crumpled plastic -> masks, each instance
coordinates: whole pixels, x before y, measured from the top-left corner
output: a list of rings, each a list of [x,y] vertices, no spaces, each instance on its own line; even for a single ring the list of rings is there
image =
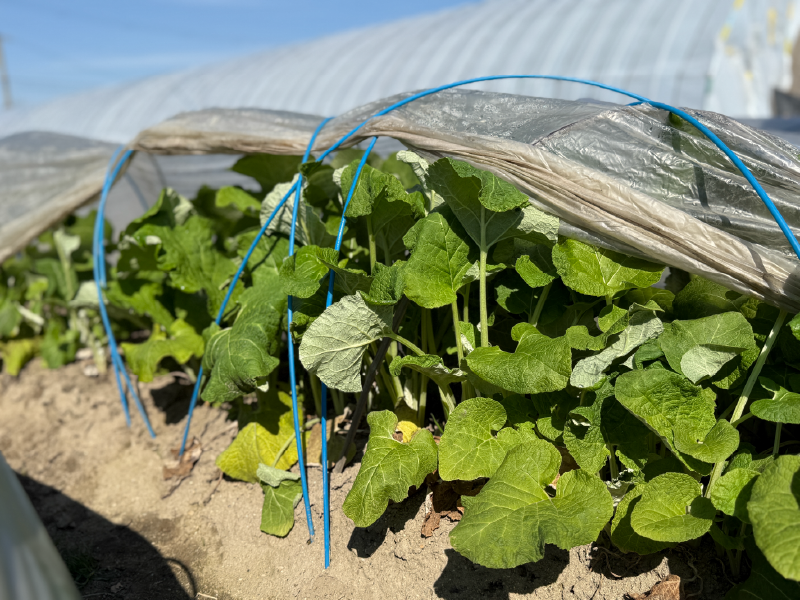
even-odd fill
[[[647,105],[626,106],[595,102],[576,102],[465,90],[449,90],[416,100],[386,115],[369,120],[343,147],[348,147],[374,135],[394,138],[431,161],[447,155],[492,171],[530,196],[532,204],[561,218],[560,234],[689,271],[793,312],[800,311],[799,261],[759,197],[726,156],[688,122]],[[321,117],[286,112],[249,109],[212,109],[182,114],[140,133],[131,145],[137,150],[157,154],[206,154],[264,152],[279,154],[302,154]],[[797,149],[782,140],[713,112],[689,110],[742,158],[796,232],[800,226],[800,162]],[[318,137],[313,150],[318,155],[371,115],[414,92],[410,92],[362,106],[330,121]],[[5,200],[4,140],[0,140],[0,218]],[[46,193],[33,195],[36,205],[47,203]],[[0,243],[0,260],[8,247],[4,238]]]

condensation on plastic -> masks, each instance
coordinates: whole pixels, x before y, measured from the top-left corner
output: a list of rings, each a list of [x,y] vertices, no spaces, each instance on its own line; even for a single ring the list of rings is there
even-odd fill
[[[527,193],[535,205],[562,218],[561,234],[690,271],[793,312],[800,311],[798,265],[779,229],[754,191],[721,151],[688,124],[648,105],[626,106],[595,102],[576,102],[464,90],[450,90],[423,98],[367,123],[345,146],[376,135],[395,139],[431,160],[447,155],[489,169]],[[211,109],[179,115],[141,133],[132,144],[138,150],[155,154],[206,154],[263,152],[301,155],[321,117],[256,109]],[[770,195],[792,228],[800,231],[800,164],[796,148],[772,136],[715,113],[690,110],[738,154]],[[323,151],[366,118],[411,93],[406,93],[362,106],[330,121],[319,137],[313,151]],[[49,200],[46,193],[34,193],[32,205],[43,205]],[[4,167],[0,160],[0,194],[4,194]],[[40,230],[58,220],[39,221]]]
[[[81,596],[75,586],[71,576],[14,473],[0,454],[0,537],[0,598],[19,600],[80,600]]]

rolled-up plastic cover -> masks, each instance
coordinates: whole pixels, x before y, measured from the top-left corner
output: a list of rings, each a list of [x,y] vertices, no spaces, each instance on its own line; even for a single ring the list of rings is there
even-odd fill
[[[75,586],[71,576],[17,478],[0,453],[0,533],[0,599],[17,600],[80,600],[81,596]]]
[[[450,155],[491,171],[528,194],[536,206],[561,218],[561,234],[699,274],[730,288],[795,312],[800,311],[799,262],[760,198],[725,155],[691,125],[665,111],[646,105],[629,106],[556,100],[465,90],[449,90],[419,99],[384,116],[371,119],[345,145],[351,145],[374,135],[393,138],[430,160]],[[159,154],[205,154],[261,152],[300,155],[321,118],[282,111],[213,109],[181,114],[139,134],[132,144],[137,150]],[[797,149],[782,140],[715,113],[688,110],[740,156],[776,204],[793,230],[800,228],[800,162]],[[411,93],[373,102],[330,121],[318,137],[313,151],[321,152],[373,114]],[[4,166],[0,161],[0,217],[5,199]],[[0,259],[7,247],[5,239],[0,241]]]

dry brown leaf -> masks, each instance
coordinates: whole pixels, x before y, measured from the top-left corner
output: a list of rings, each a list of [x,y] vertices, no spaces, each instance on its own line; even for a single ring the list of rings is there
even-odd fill
[[[174,479],[181,480],[189,476],[194,466],[199,459],[202,453],[202,446],[200,440],[194,437],[190,445],[186,448],[182,457],[179,456],[180,448],[174,448],[170,451],[174,458],[165,461],[163,467],[163,478],[166,480],[176,478]]]
[[[683,600],[684,597],[681,591],[681,580],[679,576],[671,574],[664,580],[658,583],[649,591],[644,594],[629,594],[630,600]]]
[[[421,531],[422,537],[430,537],[439,526],[442,518],[446,518],[454,522],[460,521],[464,511],[460,496],[475,496],[483,487],[484,481],[475,482],[453,481],[445,482],[432,475],[426,481],[431,491],[426,502],[427,510]]]
[[[305,450],[306,462],[310,465],[321,466],[322,439],[322,431],[321,424],[317,423],[309,430],[305,432]],[[343,436],[334,434],[329,440],[328,447],[328,459],[331,466],[338,458],[345,441]],[[347,462],[349,463],[354,457],[356,452],[356,448],[353,442],[347,454]]]

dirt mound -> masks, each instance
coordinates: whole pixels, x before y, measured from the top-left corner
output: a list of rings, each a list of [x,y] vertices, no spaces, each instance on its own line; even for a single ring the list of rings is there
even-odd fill
[[[720,600],[730,584],[710,542],[694,547],[687,545],[649,557],[622,555],[595,544],[564,551],[550,546],[541,562],[506,570],[493,570],[474,565],[449,547],[448,536],[455,524],[444,518],[431,537],[421,537],[428,490],[420,490],[403,503],[390,506],[382,518],[368,529],[356,529],[339,509],[357,473],[358,463],[331,477],[332,531],[332,565],[326,572],[323,568],[321,474],[318,468],[308,469],[317,542],[309,544],[303,504],[297,505],[295,528],[282,540],[259,532],[262,492],[259,486],[223,479],[213,461],[235,436],[236,424],[221,410],[199,405],[193,421],[193,432],[201,442],[202,453],[190,475],[178,485],[161,474],[183,431],[192,387],[168,375],[139,388],[158,437],[152,441],[135,413],[132,428],[127,429],[112,375],[86,378],[79,363],[49,372],[36,360],[18,377],[0,376],[0,450],[17,474],[87,598],[244,600],[277,599],[401,599],[496,600],[514,598],[608,600],[644,593],[673,573],[681,577],[684,595]]]

